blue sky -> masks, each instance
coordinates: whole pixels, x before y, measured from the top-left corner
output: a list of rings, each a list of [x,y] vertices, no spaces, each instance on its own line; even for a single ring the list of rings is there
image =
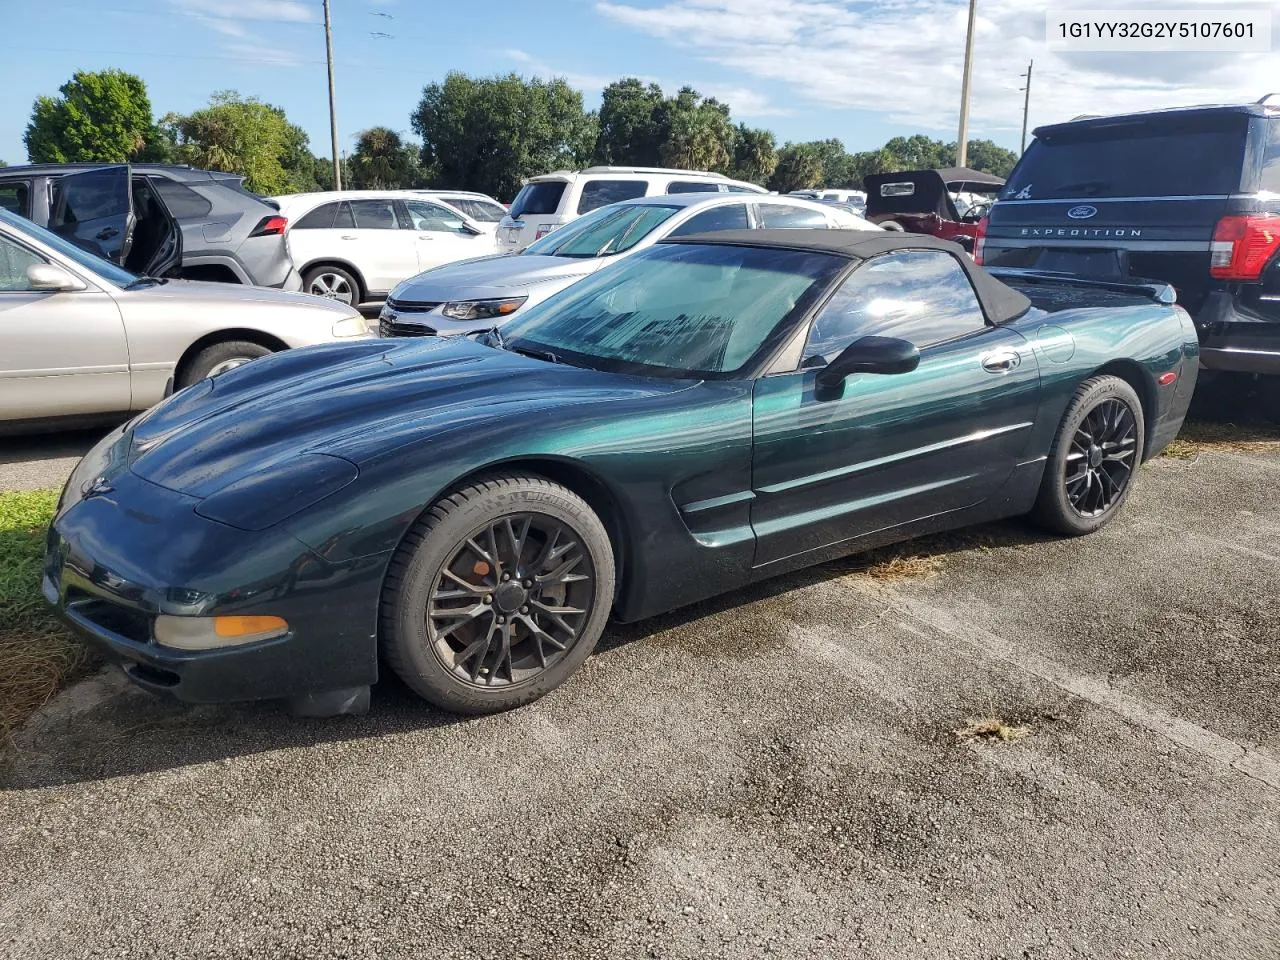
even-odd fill
[[[780,141],[840,137],[853,150],[877,146],[892,135],[919,132],[954,140],[967,0],[471,0],[332,0],[341,148],[350,151],[358,130],[380,124],[409,133],[409,118],[424,85],[455,69],[477,74],[561,75],[583,90],[588,107],[597,105],[601,86],[615,78],[635,74],[671,89],[688,83],[731,104],[735,119],[774,129]],[[21,137],[35,96],[54,93],[75,69],[121,68],[143,76],[156,114],[193,111],[216,90],[233,89],[280,106],[309,133],[315,153],[329,153],[321,0],[40,0],[37,17],[29,0],[0,0],[0,23],[28,23],[27,31],[0,34],[0,158],[16,164],[26,159]],[[1044,47],[1044,0],[980,0],[970,136],[985,136],[1017,149],[1021,119],[1020,76],[1029,58],[1036,58],[1031,125],[1074,115],[1260,96],[1261,77],[1280,75],[1276,55],[1147,54],[1051,56]],[[1090,0],[1090,8],[1140,3]],[[1213,0],[1197,0],[1193,8],[1217,7]]]

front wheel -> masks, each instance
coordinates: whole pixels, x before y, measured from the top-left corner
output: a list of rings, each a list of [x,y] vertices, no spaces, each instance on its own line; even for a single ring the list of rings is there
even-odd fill
[[[244,364],[252,360],[270,353],[270,349],[258,343],[247,341],[224,341],[205,348],[193,357],[177,379],[176,387],[181,389],[208,377],[214,377]]]
[[[499,475],[478,481],[439,500],[417,521],[391,562],[381,598],[380,637],[386,659],[403,681],[426,700],[453,712],[475,714],[505,710],[535,700],[559,686],[587,659],[602,633],[613,601],[615,574],[612,546],[605,528],[590,506],[568,489],[538,476]]]
[[[313,295],[335,300],[352,307],[358,306],[361,299],[359,283],[349,271],[335,266],[323,266],[310,269],[303,277],[303,290]]]
[[[1040,524],[1066,535],[1080,535],[1093,532],[1112,520],[1128,496],[1134,474],[1143,459],[1145,424],[1141,402],[1130,384],[1115,376],[1099,376],[1082,382],[1065,414],[1050,451],[1033,516]]]

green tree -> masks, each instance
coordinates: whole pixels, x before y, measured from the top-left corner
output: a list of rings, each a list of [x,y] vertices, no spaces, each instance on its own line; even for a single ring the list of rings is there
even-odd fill
[[[1018,158],[1016,153],[1000,146],[989,140],[969,140],[967,151],[967,165],[971,168],[1005,178],[1010,174]]]
[[[514,74],[478,79],[451,71],[442,83],[428,84],[411,119],[412,129],[422,138],[422,164],[429,171],[430,183],[451,188],[477,190],[506,200],[514,195],[526,178],[558,168],[576,166],[585,161],[594,121],[583,109],[581,94],[559,78],[551,80],[526,80]]]
[[[812,143],[793,144],[788,142],[778,153],[777,164],[768,185],[770,189],[782,193],[823,185],[823,169],[821,156]]]
[[[310,154],[305,133],[288,121],[283,111],[254,98],[244,98],[234,91],[222,91],[211,96],[209,106],[186,116],[171,114],[162,119],[162,126],[173,146],[174,159],[199,167],[243,174],[249,189],[265,194],[276,194],[311,188],[315,182],[315,160]]]
[[[6,160],[0,159],[0,160],[0,168],[6,167],[9,165]]]
[[[142,158],[157,135],[145,82],[137,76],[120,70],[110,69],[99,72],[78,71],[59,89],[59,97],[40,96],[34,102],[31,119],[24,133],[24,141],[31,162],[122,162]]]
[[[416,186],[421,176],[418,160],[419,151],[415,146],[405,143],[398,133],[386,127],[372,127],[358,134],[356,149],[350,159],[352,186],[359,189],[393,189],[410,188]]]
[[[675,96],[665,100],[657,113],[658,125],[662,132],[662,142],[658,152],[662,166],[678,169],[701,170],[725,172],[731,168],[734,136],[729,107],[713,98],[704,98],[693,88],[687,86],[681,88]]]
[[[820,140],[797,145],[809,148],[819,159],[822,165],[822,179],[820,185],[841,188],[850,186],[852,179],[852,157],[847,151],[842,141],[836,138]]]
[[[733,159],[733,176],[738,179],[753,182],[762,185],[767,183],[778,163],[778,157],[775,137],[771,131],[748,127],[744,124],[740,124],[735,128]]]
[[[920,134],[907,137],[896,137],[887,141],[883,149],[898,158],[902,170],[929,169],[953,166],[955,162],[955,146]]]
[[[593,151],[592,161],[598,164],[653,166],[660,164],[660,149],[665,135],[659,124],[658,114],[664,103],[663,91],[656,83],[645,86],[638,78],[625,78],[611,84],[604,89],[598,117],[598,133]]]

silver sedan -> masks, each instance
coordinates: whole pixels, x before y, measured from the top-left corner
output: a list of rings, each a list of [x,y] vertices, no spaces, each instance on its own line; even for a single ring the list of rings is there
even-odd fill
[[[307,295],[257,287],[141,277],[84,250],[49,231],[0,208],[0,430],[58,425],[73,419],[144,410],[175,390],[277,350],[371,336],[363,318],[351,307]]]

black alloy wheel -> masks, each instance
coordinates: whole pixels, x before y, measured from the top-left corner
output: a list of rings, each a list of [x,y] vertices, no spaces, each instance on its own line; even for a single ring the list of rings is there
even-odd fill
[[[612,542],[599,516],[576,493],[540,475],[505,473],[482,477],[441,497],[426,509],[407,534],[390,563],[382,591],[379,638],[387,662],[412,690],[436,705],[458,713],[479,714],[509,709],[539,698],[562,684],[588,658],[602,633],[614,601],[616,573]]]
[[[1080,385],[1065,412],[1049,452],[1032,516],[1041,524],[1062,534],[1079,535],[1090,533],[1105,525],[1117,514],[1132,489],[1132,481],[1145,449],[1145,419],[1141,402],[1133,387],[1120,377],[1105,375],[1088,378]]]
[[[509,514],[476,530],[458,544],[441,568],[427,610],[427,628],[435,653],[445,667],[466,683],[487,687],[524,683],[556,664],[579,639],[585,621],[595,602],[596,580],[594,566],[578,535],[550,516],[536,513]]]
[[[1071,438],[1071,449],[1066,458],[1063,474],[1064,489],[1071,505],[1081,517],[1092,518],[1105,514],[1126,491],[1136,465],[1135,457],[1138,447],[1136,420],[1132,410],[1120,398],[1105,399],[1090,410]]]

